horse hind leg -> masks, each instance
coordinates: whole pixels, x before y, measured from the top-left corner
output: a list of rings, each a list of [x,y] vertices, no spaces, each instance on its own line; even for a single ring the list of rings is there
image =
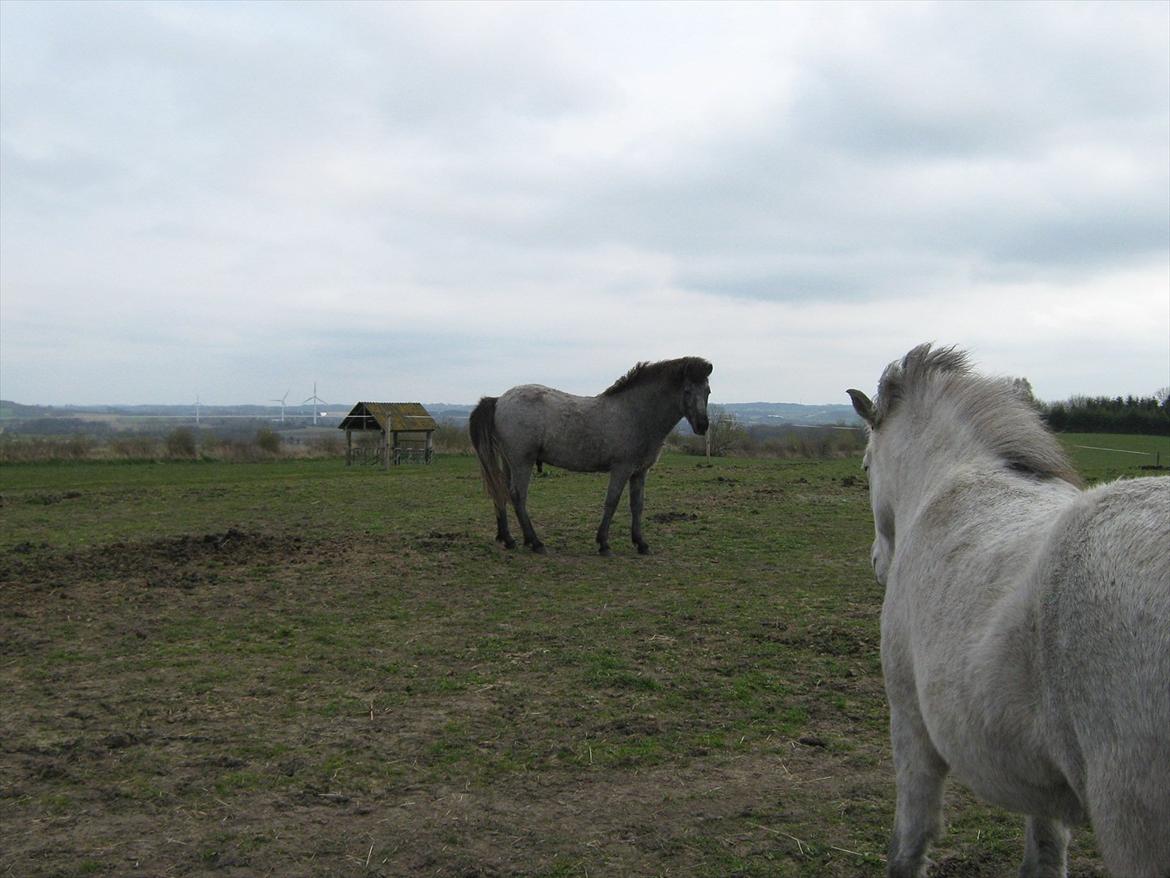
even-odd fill
[[[1025,855],[1019,874],[1020,878],[1064,878],[1067,874],[1067,849],[1071,834],[1063,824],[1057,821],[1045,818],[1030,816],[1027,820],[1025,834],[1026,838]]]
[[[526,466],[515,466],[511,468],[512,476],[510,483],[510,497],[524,536],[524,541],[534,552],[542,554],[546,551],[544,545],[537,536],[526,508],[527,495],[531,473],[531,462]]]
[[[510,549],[515,548],[516,543],[509,530],[507,516],[507,507],[506,506],[496,506],[496,511],[497,531],[496,540],[504,545],[505,548]]]
[[[646,472],[642,471],[631,475],[629,482],[630,490],[631,532],[631,538],[639,553],[643,555],[650,554],[650,548],[643,537],[641,523],[644,506],[644,495]]]
[[[1094,836],[1110,874],[1130,878],[1170,878],[1170,791],[1160,787],[1157,768],[1132,783],[1120,782],[1117,776],[1135,778],[1134,773],[1121,771],[1111,777],[1099,778],[1096,791],[1091,779],[1088,792]]]
[[[515,548],[516,543],[509,530],[507,513],[508,491],[494,491],[492,497],[496,516],[497,532],[495,539],[507,549]],[[504,462],[501,468],[502,479],[505,485],[511,485],[511,468]]]

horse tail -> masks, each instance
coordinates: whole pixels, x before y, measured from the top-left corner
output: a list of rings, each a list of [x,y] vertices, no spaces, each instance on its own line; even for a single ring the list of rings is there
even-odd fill
[[[469,429],[471,441],[478,458],[485,490],[498,509],[506,506],[508,497],[507,480],[498,445],[495,427],[496,397],[483,397],[471,413],[469,420]]]

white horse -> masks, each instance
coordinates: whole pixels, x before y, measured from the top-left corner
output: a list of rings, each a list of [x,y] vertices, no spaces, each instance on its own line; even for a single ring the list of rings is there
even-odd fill
[[[860,390],[847,391],[870,432],[865,458],[876,530],[872,559],[877,578],[886,588],[881,627],[882,664],[889,703],[897,797],[887,874],[917,878],[925,874],[926,848],[940,831],[942,787],[948,772],[990,803],[1028,815],[1021,877],[1065,876],[1069,826],[1090,823],[1108,869],[1119,878],[1170,877],[1170,477],[1120,481],[1084,491],[1055,438],[1009,380],[978,376],[961,352],[922,345],[885,369],[874,404]]]

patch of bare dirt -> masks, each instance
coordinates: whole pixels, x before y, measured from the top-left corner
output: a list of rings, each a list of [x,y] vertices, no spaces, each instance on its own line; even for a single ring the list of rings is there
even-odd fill
[[[648,516],[649,520],[656,523],[672,523],[682,521],[697,521],[699,517],[696,513],[688,513],[677,511],[670,511],[662,513],[658,513]]]
[[[17,582],[27,585],[57,582],[66,576],[71,580],[135,576],[150,576],[152,572],[190,566],[202,568],[209,562],[241,564],[270,559],[293,559],[321,551],[323,546],[319,541],[309,542],[298,536],[280,536],[251,532],[231,527],[222,532],[172,537],[138,542],[120,541],[77,552],[58,552],[45,544],[21,543],[0,554],[0,583]]]

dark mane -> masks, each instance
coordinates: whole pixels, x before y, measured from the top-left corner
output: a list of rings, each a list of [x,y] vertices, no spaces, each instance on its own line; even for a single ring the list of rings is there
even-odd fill
[[[928,343],[914,348],[902,360],[889,364],[881,377],[875,408],[874,429],[903,405],[917,405],[921,411],[935,412],[943,401],[951,402],[961,418],[969,424],[982,443],[1014,470],[1041,478],[1057,478],[1079,486],[1081,481],[1058,441],[1044,423],[1033,405],[1021,395],[1011,379],[987,377],[973,373],[967,354],[952,347],[935,349]]]
[[[640,361],[603,392],[601,396],[613,396],[635,387],[657,382],[668,381],[680,384],[688,374],[695,380],[701,380],[709,375],[712,370],[711,364],[701,357],[684,357],[676,359],[653,362]]]

